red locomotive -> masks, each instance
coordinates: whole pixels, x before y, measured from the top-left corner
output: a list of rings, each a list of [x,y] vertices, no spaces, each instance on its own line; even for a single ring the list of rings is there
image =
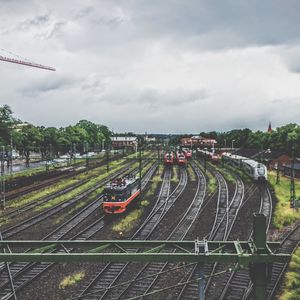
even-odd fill
[[[129,204],[140,194],[139,185],[139,179],[132,177],[130,178],[127,177],[123,178],[119,178],[106,185],[104,189],[104,197],[103,208],[105,213],[110,214],[117,214],[125,212]]]
[[[176,155],[176,157],[178,165],[186,165],[187,161],[187,160],[183,152],[177,152]]]
[[[213,153],[212,155],[211,153],[211,159],[212,163],[218,163],[219,161],[219,156]]]
[[[173,152],[167,152],[164,157],[164,161],[165,165],[172,165],[174,162],[174,156]]]
[[[183,150],[183,151],[186,158],[189,159],[192,157],[192,150],[186,149]]]

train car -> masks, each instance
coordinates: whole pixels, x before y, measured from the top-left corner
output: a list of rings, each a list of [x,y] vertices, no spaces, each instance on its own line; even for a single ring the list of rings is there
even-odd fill
[[[125,212],[129,204],[133,202],[140,193],[139,186],[139,179],[134,177],[126,177],[122,178],[119,178],[106,185],[103,192],[104,196],[103,209],[105,213],[110,214],[119,214]]]
[[[187,160],[183,152],[177,152],[176,155],[177,164],[180,165],[185,165],[187,164]]]
[[[208,160],[212,161],[212,163],[218,163],[219,161],[219,156],[213,152],[212,152],[205,150],[198,149],[198,153],[200,153],[200,155]]]
[[[183,149],[184,154],[187,159],[190,159],[192,156],[192,150],[187,149]]]
[[[174,156],[173,152],[167,152],[164,157],[164,164],[167,165],[173,165],[174,161]]]
[[[213,153],[211,153],[210,158],[212,162],[213,163],[217,164],[219,161],[219,156]]]
[[[259,180],[259,181],[263,180],[267,180],[267,169],[265,165],[254,160],[250,159],[245,159],[247,160],[242,160],[242,164],[243,168],[248,175],[255,180]]]
[[[245,171],[252,179],[257,180],[267,180],[267,169],[265,165],[249,158],[229,153],[223,153],[222,155],[222,159],[233,166],[241,169]]]

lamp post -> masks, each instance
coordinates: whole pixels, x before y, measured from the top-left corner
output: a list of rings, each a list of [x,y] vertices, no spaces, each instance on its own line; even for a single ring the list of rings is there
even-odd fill
[[[233,148],[235,140],[232,140],[231,146],[232,150],[233,150],[234,146]]]
[[[1,164],[0,168],[1,168],[0,174],[1,178],[1,187],[0,185],[1,199],[0,208],[3,210],[5,210],[6,206],[5,195],[5,181],[4,164],[4,156],[5,148],[3,145],[2,149],[2,153],[0,153],[1,157]]]
[[[294,170],[295,166],[295,149],[294,144],[293,142],[292,149],[292,155],[290,179],[290,207],[294,209],[295,209],[295,200],[296,200],[295,185],[294,178],[295,174]]]
[[[143,146],[139,145],[139,189],[141,194],[142,190],[142,181],[141,183],[142,175],[142,147]]]

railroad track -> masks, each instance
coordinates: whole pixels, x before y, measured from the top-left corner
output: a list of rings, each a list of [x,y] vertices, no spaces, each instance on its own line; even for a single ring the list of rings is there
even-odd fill
[[[47,179],[42,181],[43,182],[36,183],[16,189],[8,191],[6,194],[6,201],[8,201],[12,200],[36,190],[41,189],[50,185],[50,184],[54,184],[60,181],[60,180],[70,178],[77,175],[87,171],[88,170],[90,170],[94,169],[103,165],[104,159],[100,159],[100,161],[92,165],[87,169],[86,168],[82,169],[82,168],[78,170],[78,167],[79,169],[81,165],[82,164],[71,167],[68,170],[66,174],[61,174],[61,175],[54,178]]]
[[[129,167],[125,167],[125,171],[124,169],[116,173],[111,175],[107,178],[102,180],[98,183],[77,195],[71,199],[58,204],[20,223],[2,231],[3,238],[6,239],[11,237],[25,230],[42,221],[75,204],[81,201],[87,197],[91,194],[96,190],[101,187],[108,182],[113,178],[120,175],[129,170]]]
[[[48,202],[49,201],[55,198],[65,194],[71,191],[88,182],[90,180],[88,179],[84,179],[86,180],[81,180],[78,182],[72,185],[62,189],[49,195],[39,198],[26,204],[21,207],[8,211],[10,212],[5,212],[1,217],[5,218],[6,219],[11,219],[17,217],[21,214],[31,210],[36,207]]]
[[[271,279],[267,287],[267,300],[270,300],[275,298],[279,285],[288,266],[288,264],[278,263],[273,263],[272,268]],[[293,254],[300,244],[300,224],[298,224],[294,229],[285,236],[281,243],[281,246],[278,252],[279,253],[289,254]]]
[[[93,186],[80,193],[73,198],[58,204],[34,216],[6,229],[2,231],[2,234],[5,239],[9,238],[25,230],[42,221],[75,204],[85,199],[96,190],[101,187],[108,182],[113,178],[127,172],[132,164],[132,162],[130,162],[122,169],[113,174],[109,175],[106,179],[101,180]],[[70,187],[58,192],[60,194],[46,196],[46,197],[40,200],[44,203],[56,197],[66,193],[74,189]],[[28,204],[29,207],[25,206],[25,209],[31,209],[35,206],[31,206],[31,204]],[[87,179],[80,183],[75,188],[83,184],[89,180]],[[146,160],[144,166],[150,163]],[[37,205],[41,204],[38,201]],[[18,212],[14,212],[15,215]]]
[[[271,277],[269,282],[267,286],[267,300],[274,299],[280,283],[285,272],[289,264],[281,263],[273,263],[271,273]],[[289,232],[282,237],[281,244],[280,248],[275,252],[279,253],[288,254],[293,254],[295,250],[299,247],[300,243],[300,224],[298,224]],[[243,295],[243,299],[251,299],[253,298],[252,294],[253,286],[250,282],[247,288]]]
[[[237,299],[235,300],[245,299],[246,295],[251,288],[251,281],[248,268],[234,271],[230,273],[226,273],[222,282],[222,291],[219,295],[219,299]],[[260,195],[260,204],[259,213],[264,213],[267,217],[268,222],[267,225],[267,231],[270,225],[272,213],[272,198],[269,190],[267,185],[263,184],[259,185]],[[252,239],[253,233],[251,230],[248,240]],[[231,269],[235,270],[237,267],[237,265]]]
[[[106,294],[107,299],[126,299],[134,297],[142,298],[149,293],[150,290],[153,289],[159,278],[159,274],[167,272],[167,270],[174,269],[175,264],[165,263],[148,263],[141,269],[129,284],[120,286],[117,288],[111,288]],[[170,240],[183,240],[194,223],[201,209],[206,192],[206,180],[204,175],[199,168],[192,161],[192,165],[197,177],[197,188],[193,199],[190,205],[173,230],[167,239]],[[131,272],[130,268],[127,273],[128,274],[132,273]]]
[[[221,240],[225,239],[227,234],[230,223],[229,216],[229,204],[228,188],[227,183],[221,173],[217,171],[213,171],[218,183],[219,188],[218,191],[218,199],[216,215],[214,221],[212,228],[210,232],[207,237],[210,240],[214,239],[217,240]],[[211,264],[195,264],[186,273],[180,282],[188,282],[176,290],[177,299],[199,299],[199,284],[194,280],[200,277],[204,275],[208,276],[214,272],[216,265],[211,266]],[[208,281],[207,286],[210,285]],[[234,193],[237,195],[237,192]],[[233,203],[233,200],[230,202]]]
[[[0,297],[5,297],[5,299],[11,299],[14,295],[11,288],[10,282],[13,281],[13,287],[15,292],[19,292],[23,288],[51,267],[56,263],[48,263],[42,262],[40,263],[21,263],[11,264],[9,267],[11,275],[11,279],[2,283],[0,286]],[[100,196],[74,216],[66,222],[46,236],[44,239],[59,240],[66,237],[74,228],[76,226],[89,217],[95,210],[99,208],[99,203],[102,199],[102,196]],[[90,238],[105,226],[104,217],[104,213],[100,218],[72,237],[72,239],[85,240]],[[153,164],[143,178],[142,183],[143,189],[153,175],[156,168],[156,164]],[[3,277],[4,277],[4,273],[0,273],[0,284]],[[73,249],[66,249],[70,253]],[[114,174],[114,177],[121,175]],[[135,173],[137,173],[136,169]]]
[[[180,173],[181,173],[180,179],[178,184],[172,193],[170,193],[171,169],[166,169],[160,193],[155,206],[144,223],[142,225],[132,237],[131,239],[148,239],[171,207],[176,201],[185,189],[187,182],[187,173],[185,169],[181,169]],[[94,278],[90,284],[83,290],[79,298],[90,299],[107,299],[107,294],[109,290],[117,281],[121,276],[128,273],[128,269],[129,263],[108,263]],[[136,252],[136,249],[126,249],[127,252]]]
[[[88,182],[89,181],[91,176],[88,176],[88,178],[80,180],[74,184],[68,186],[64,188],[49,195],[43,196],[22,206],[15,209],[9,209],[2,214],[1,217],[6,219],[10,218],[11,219],[18,216],[23,213],[33,209],[34,208],[47,202],[50,200],[60,196],[71,191],[76,188]],[[70,178],[75,176],[81,173],[87,171],[85,170],[80,170],[82,171],[77,171],[76,174],[67,174],[64,178],[60,177],[58,179],[52,180],[49,184],[48,180],[47,183],[43,183],[42,185],[35,186],[30,188],[26,193],[33,191],[37,190],[36,189],[45,187],[51,183],[52,184],[58,182],[62,179]],[[99,163],[97,165],[92,168],[94,168],[99,167]]]

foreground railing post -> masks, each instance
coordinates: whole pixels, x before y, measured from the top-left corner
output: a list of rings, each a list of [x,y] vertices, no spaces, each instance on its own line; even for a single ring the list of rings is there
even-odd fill
[[[251,274],[254,290],[254,299],[259,300],[266,300],[267,271],[267,263],[254,263],[251,269]],[[255,253],[259,254],[268,253],[268,250],[266,242],[266,218],[264,214],[254,214],[254,235]]]

